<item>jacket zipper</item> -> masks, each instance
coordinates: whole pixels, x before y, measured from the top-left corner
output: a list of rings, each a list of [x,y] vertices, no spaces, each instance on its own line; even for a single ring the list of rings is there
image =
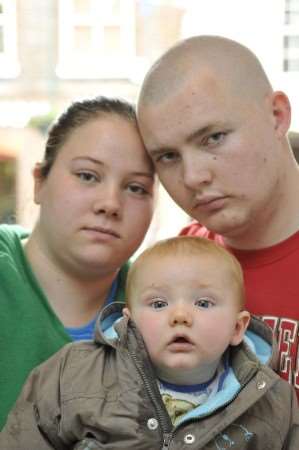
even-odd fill
[[[139,361],[135,353],[129,352],[133,359],[144,384],[147,392],[151,400],[154,405],[159,422],[161,424],[163,444],[162,450],[168,450],[171,441],[174,434],[169,430],[169,425],[163,409],[160,405],[158,399],[155,395],[152,385],[151,381],[147,378],[142,366]]]
[[[153,403],[160,423],[163,435],[162,436],[163,442],[161,450],[169,450],[171,441],[173,437],[174,432],[177,428],[186,423],[195,423],[206,417],[211,415],[219,409],[227,406],[234,401],[240,392],[246,385],[250,379],[241,385],[238,391],[228,401],[224,403],[220,406],[213,409],[197,418],[190,419],[175,426],[172,431],[170,431],[167,423],[167,419],[165,418],[165,414],[156,397],[152,385],[151,381],[147,378],[142,366],[138,358],[134,352],[130,351],[129,352],[134,361],[138,371],[142,379],[149,396]]]
[[[155,396],[155,389],[153,389],[151,380],[148,379],[143,369],[142,363],[139,360],[137,356],[134,352],[130,351],[129,352],[135,363],[137,369],[142,379],[149,396],[151,400],[154,405],[159,421],[161,425],[162,432],[163,446],[161,450],[168,450],[175,430],[182,425],[186,423],[193,423],[197,422],[206,417],[211,415],[217,411],[217,410],[227,406],[234,401],[241,391],[248,383],[251,380],[252,376],[248,377],[246,381],[242,384],[238,390],[228,401],[204,414],[196,418],[190,419],[181,423],[169,430],[169,426],[167,422],[167,418],[164,411],[159,402],[158,397]]]
[[[170,442],[172,438],[172,433],[167,433],[169,434],[164,434],[163,446],[161,450],[168,450],[169,448]]]

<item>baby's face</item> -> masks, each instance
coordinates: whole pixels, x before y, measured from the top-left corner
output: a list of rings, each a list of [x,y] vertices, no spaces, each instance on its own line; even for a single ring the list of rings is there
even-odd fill
[[[212,256],[206,254],[202,256],[178,254],[174,256],[149,257],[147,261],[138,268],[130,302],[130,315],[136,324],[142,335],[151,358],[158,372],[162,373],[171,369],[185,373],[187,378],[196,372],[196,382],[198,383],[198,369],[204,373],[213,372],[228,345],[237,345],[241,341],[248,322],[240,312],[239,292],[234,282],[228,265]]]

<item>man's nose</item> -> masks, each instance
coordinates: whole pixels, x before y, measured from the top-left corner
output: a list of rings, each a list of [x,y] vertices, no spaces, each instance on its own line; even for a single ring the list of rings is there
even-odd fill
[[[186,187],[193,190],[197,190],[204,185],[210,184],[212,180],[212,173],[211,168],[209,162],[209,158],[205,155],[200,155],[200,149],[186,155],[183,160],[183,181]]]
[[[174,306],[171,312],[170,317],[170,325],[173,326],[180,325],[191,326],[193,322],[192,314],[190,310],[187,306],[181,305],[176,305],[178,306]]]
[[[94,202],[94,206],[93,207],[95,214],[104,214],[111,217],[117,218],[121,218],[122,205],[121,192],[119,188],[115,186],[103,186],[103,184],[100,188],[100,192]]]

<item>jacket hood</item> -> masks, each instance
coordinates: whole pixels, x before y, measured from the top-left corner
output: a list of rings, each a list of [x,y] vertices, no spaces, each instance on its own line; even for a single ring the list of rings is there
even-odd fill
[[[122,311],[124,307],[124,303],[118,302],[113,302],[104,307],[100,313],[96,322],[94,342],[97,344],[105,344],[110,346],[115,347],[117,342],[119,341],[120,337],[117,325],[120,321],[127,321],[127,319],[123,318]]]
[[[241,344],[229,347],[229,368],[223,383],[223,388],[201,405],[190,411],[176,424],[178,425],[183,422],[205,416],[231,402],[248,382],[265,366],[275,369],[277,360],[278,353],[271,328],[260,319],[252,315],[250,322],[249,327]],[[133,330],[135,342],[130,347],[139,359],[144,352],[143,341],[141,335],[133,322],[122,316],[122,311],[124,304],[114,302],[103,309],[98,318],[96,327],[95,340],[96,344],[102,344],[114,347],[128,344],[127,338],[128,334],[128,330]],[[257,395],[263,395],[257,389]]]
[[[273,369],[277,369],[277,362],[278,352],[276,344],[273,338],[273,333],[270,327],[267,325],[260,319],[254,316],[251,316],[250,324],[244,337],[242,345],[245,347],[246,351],[250,351],[260,363],[268,365]],[[127,318],[123,318],[122,311],[124,304],[119,302],[114,302],[104,307],[97,320],[95,332],[95,342],[98,344],[106,344],[115,347],[117,342],[122,338],[120,324],[122,322],[128,323]]]
[[[244,337],[243,342],[248,348],[256,357],[261,363],[269,366],[273,369],[276,370],[278,362],[278,348],[276,342],[273,337],[273,332],[271,328],[260,319],[255,316],[251,316],[250,324],[246,332]]]

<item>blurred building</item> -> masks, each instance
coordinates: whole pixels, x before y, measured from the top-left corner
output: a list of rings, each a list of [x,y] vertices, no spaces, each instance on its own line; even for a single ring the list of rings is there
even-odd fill
[[[135,102],[140,82],[151,62],[175,41],[180,37],[181,22],[184,11],[177,0],[160,1],[136,0],[0,0],[0,206],[0,221],[17,221],[26,226],[32,226],[36,215],[36,209],[32,199],[32,179],[31,174],[34,163],[42,157],[45,137],[43,133],[50,121],[72,100],[88,96],[98,95],[119,96]]]
[[[44,141],[44,131],[49,121],[73,99],[100,94],[111,96],[119,96],[135,102],[142,77],[153,61],[172,44],[181,38],[197,34],[218,34],[239,40],[256,52],[263,62],[266,70],[277,89],[284,89],[290,97],[294,108],[293,131],[299,130],[299,0],[293,0],[225,0],[133,0],[0,0],[0,221],[14,220],[31,227],[36,213],[32,200],[32,188],[31,173],[34,162],[42,157]],[[158,237],[165,237],[159,224],[167,221],[167,234],[173,234],[187,219],[163,192],[160,199],[159,216],[153,229]]]

